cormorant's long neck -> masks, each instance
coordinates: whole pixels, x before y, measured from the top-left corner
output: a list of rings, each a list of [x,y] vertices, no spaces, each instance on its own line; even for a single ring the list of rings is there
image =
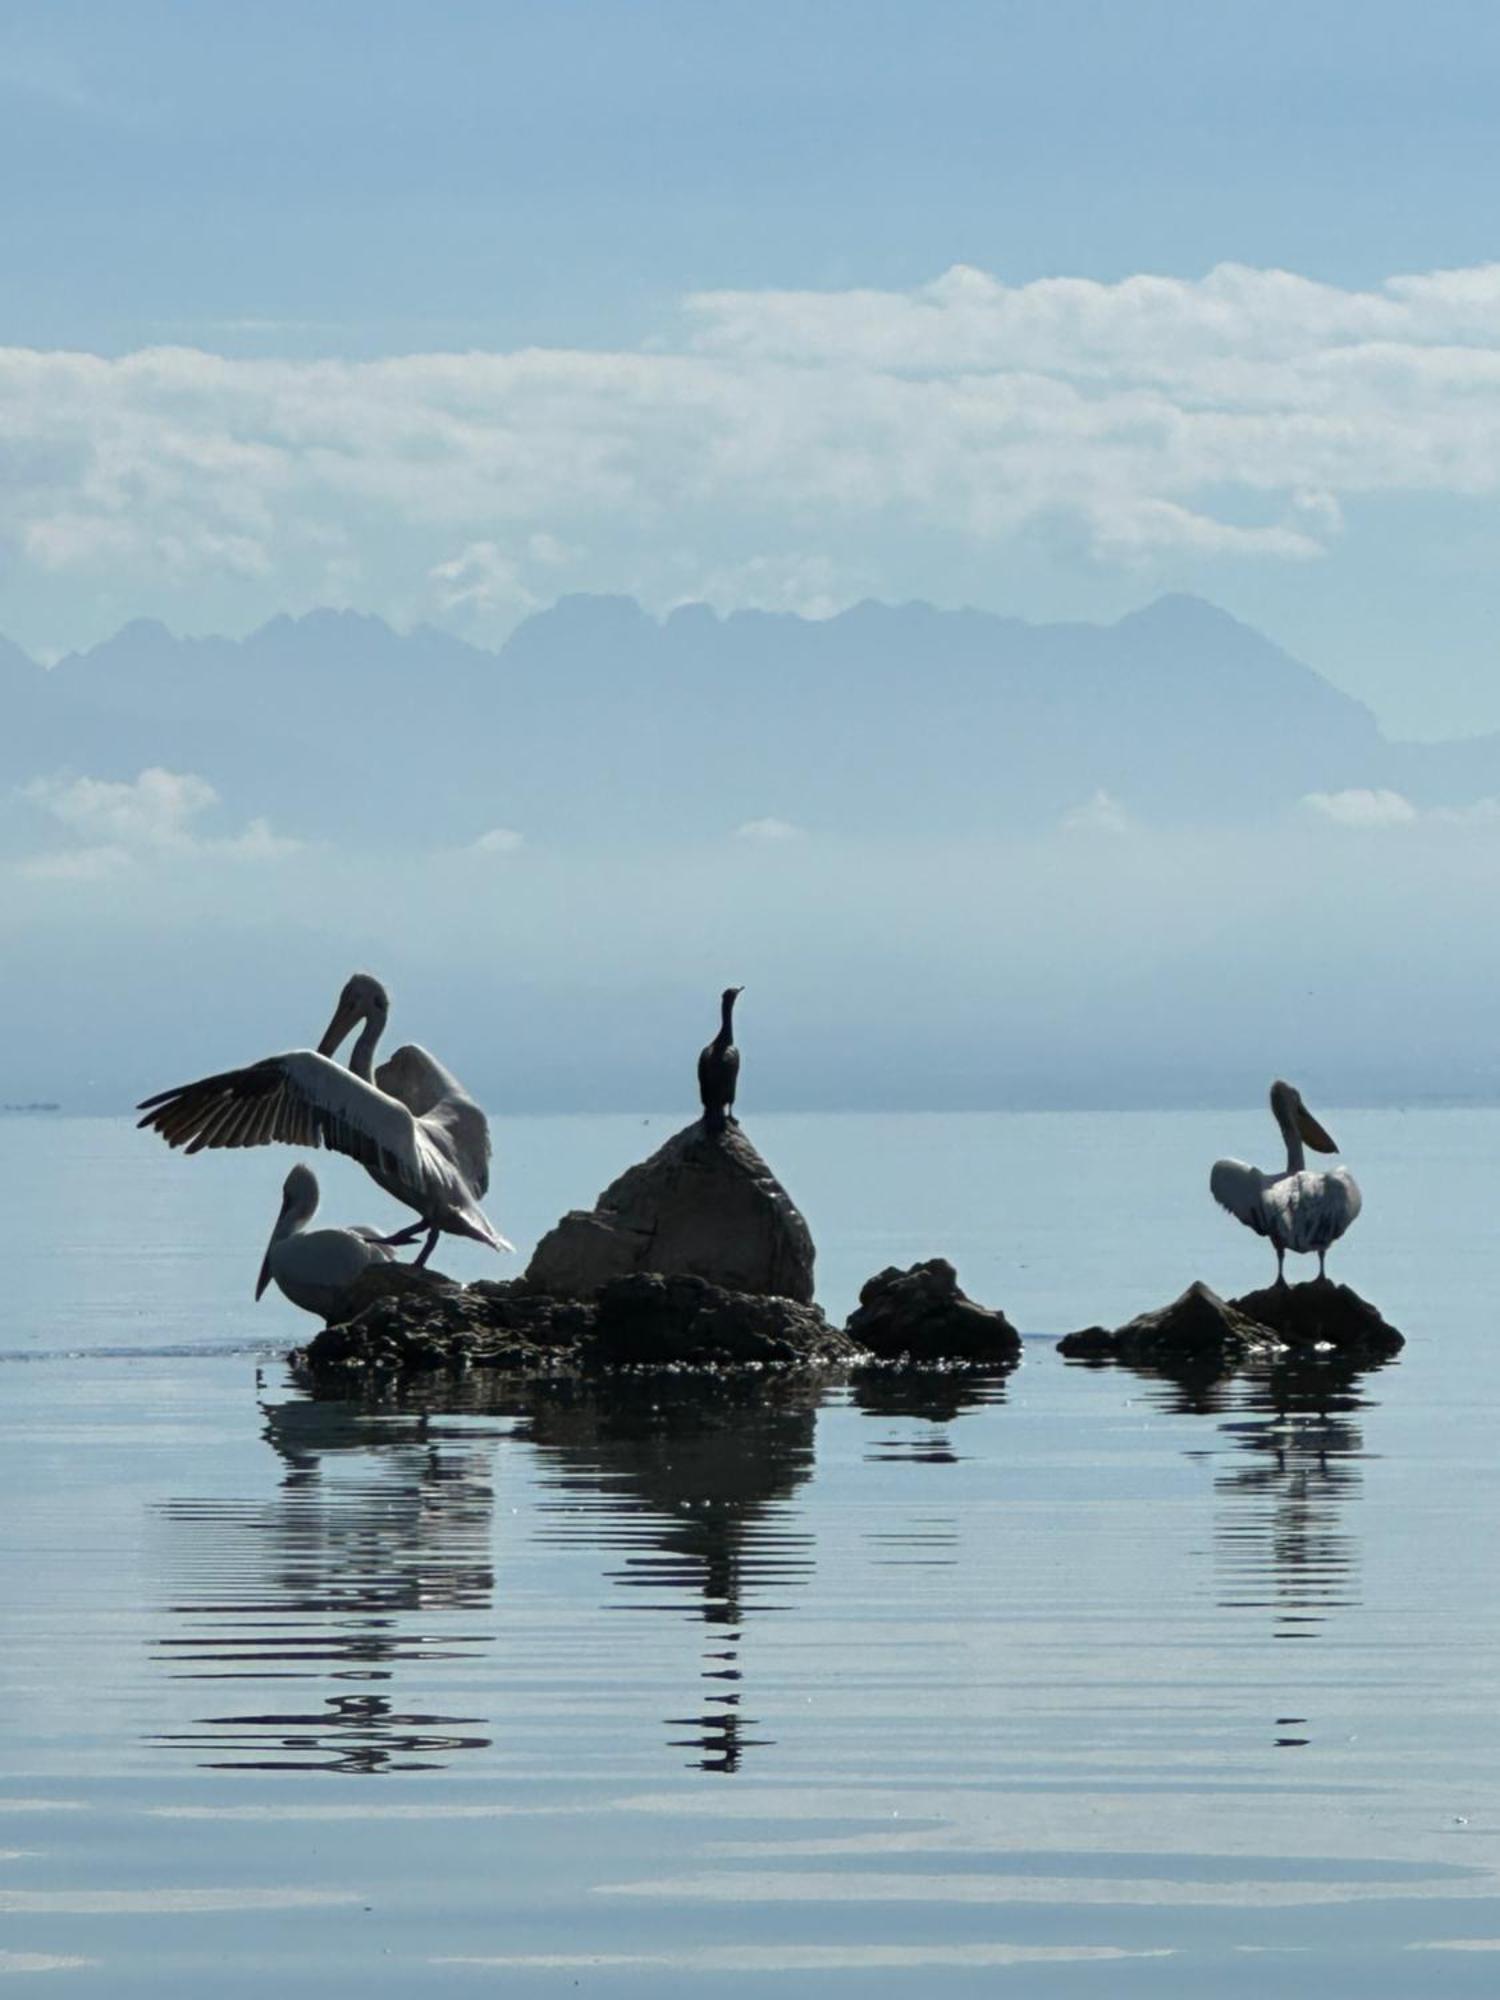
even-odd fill
[[[731,1044],[733,1037],[733,1024],[732,1019],[735,996],[726,996],[721,1003],[721,1026],[715,1043],[721,1049],[726,1048]]]
[[[350,1069],[358,1077],[367,1082],[373,1081],[373,1057],[382,1032],[382,1025],[374,1015],[366,1015],[364,1025],[350,1055]]]

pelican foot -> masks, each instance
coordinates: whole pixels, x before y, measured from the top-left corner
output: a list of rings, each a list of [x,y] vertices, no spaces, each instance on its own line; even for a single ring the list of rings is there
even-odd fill
[[[394,1234],[370,1239],[374,1244],[385,1247],[400,1247],[413,1243],[422,1235],[425,1225],[418,1223]]]

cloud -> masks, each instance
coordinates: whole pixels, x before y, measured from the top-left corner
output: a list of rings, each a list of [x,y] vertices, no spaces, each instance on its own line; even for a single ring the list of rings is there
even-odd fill
[[[1341,534],[1345,505],[1371,496],[1500,494],[1500,265],[1390,278],[1367,290],[1321,284],[1287,272],[1224,264],[1200,278],[1050,279],[1017,285],[963,266],[911,291],[710,292],[684,300],[675,325],[641,350],[417,353],[376,360],[238,358],[164,347],[114,357],[16,348],[0,350],[0,541],[39,572],[176,588],[196,577],[232,578],[287,600],[292,573],[316,590],[326,568],[373,600],[414,597],[457,619],[516,614],[598,534],[704,576],[711,601],[821,610],[845,602],[849,577],[807,539],[895,528],[998,544],[1037,523],[1070,522],[1097,561],[1309,561]],[[796,553],[714,563],[693,550],[755,547],[794,524]]]
[[[483,833],[472,843],[470,851],[481,854],[510,854],[519,850],[524,844],[523,834],[513,829],[505,828],[494,828]]]
[[[1372,828],[1414,824],[1420,815],[1408,799],[1393,790],[1352,788],[1331,793],[1311,792],[1300,801],[1305,809],[1338,825],[1354,828]]]
[[[763,817],[744,822],[735,829],[735,838],[749,843],[771,845],[793,842],[805,838],[805,829],[795,824],[776,817]]]
[[[226,837],[205,837],[197,832],[196,822],[219,802],[215,788],[199,775],[151,767],[129,782],[86,777],[38,777],[22,788],[23,798],[84,844],[29,857],[19,865],[31,877],[96,880],[129,866],[136,858],[149,854],[204,855],[251,862],[278,860],[298,850],[300,843],[276,834],[264,818],[251,819],[240,833]]]
[[[1133,821],[1123,806],[1101,787],[1088,800],[1066,812],[1061,821],[1062,831],[1071,834],[1099,834],[1114,836],[1125,834],[1132,829]]]

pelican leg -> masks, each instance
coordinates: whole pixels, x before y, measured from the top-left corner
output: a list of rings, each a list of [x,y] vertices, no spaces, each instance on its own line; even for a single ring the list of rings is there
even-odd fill
[[[1284,1272],[1284,1258],[1285,1252],[1283,1246],[1277,1245],[1276,1250],[1278,1271],[1277,1284],[1285,1287],[1286,1283]]]
[[[427,1240],[421,1251],[413,1261],[413,1268],[421,1268],[425,1266],[437,1243],[441,1231],[436,1227],[431,1227],[428,1233]]]
[[[1321,1249],[1318,1251],[1319,1265],[1319,1282],[1326,1282],[1326,1276],[1325,1261],[1326,1251]]]
[[[425,1225],[420,1221],[396,1233],[383,1237],[375,1237],[370,1240],[374,1243],[386,1247],[404,1246],[415,1242],[422,1233]]]

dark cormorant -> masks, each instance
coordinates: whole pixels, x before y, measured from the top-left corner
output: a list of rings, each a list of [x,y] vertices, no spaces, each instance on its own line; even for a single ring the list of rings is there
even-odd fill
[[[723,991],[721,1004],[721,1024],[718,1034],[701,1052],[698,1059],[698,1079],[705,1125],[709,1130],[723,1131],[728,1123],[735,1122],[732,1111],[740,1065],[740,1055],[732,1040],[734,1002],[743,988],[734,986]]]

